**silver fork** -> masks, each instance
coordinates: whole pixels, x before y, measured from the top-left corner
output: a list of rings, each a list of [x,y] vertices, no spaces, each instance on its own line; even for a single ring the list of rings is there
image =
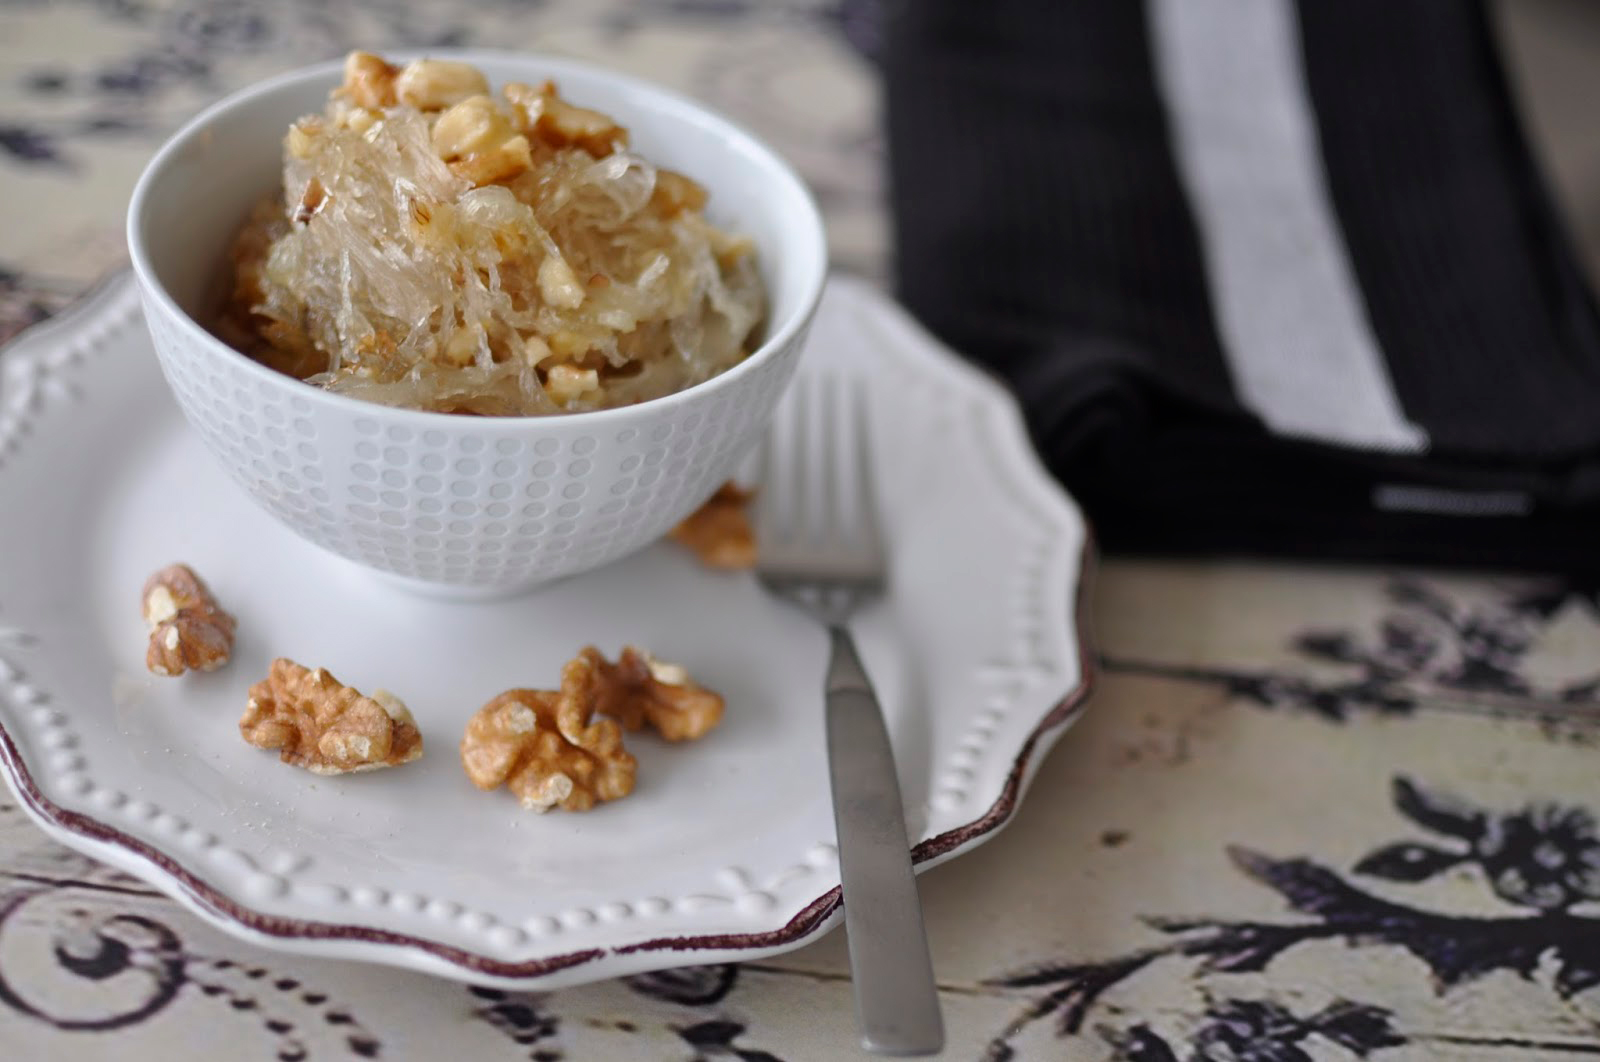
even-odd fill
[[[875,511],[865,400],[860,388],[839,379],[802,377],[795,382],[790,405],[767,439],[757,508],[758,577],[770,592],[808,611],[828,628],[832,647],[825,685],[827,747],[857,1021],[864,1048],[884,1055],[927,1055],[942,1050],[944,1033],[891,748],[882,712],[847,625],[858,606],[885,589],[886,560]]]

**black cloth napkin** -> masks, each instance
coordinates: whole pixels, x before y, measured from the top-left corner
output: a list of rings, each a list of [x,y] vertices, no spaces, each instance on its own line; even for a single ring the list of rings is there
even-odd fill
[[[1286,0],[907,0],[885,8],[883,44],[898,295],[952,347],[991,366],[1017,390],[1043,458],[1085,507],[1110,551],[1267,554],[1596,572],[1600,558],[1600,319],[1526,144],[1486,11],[1476,3]]]

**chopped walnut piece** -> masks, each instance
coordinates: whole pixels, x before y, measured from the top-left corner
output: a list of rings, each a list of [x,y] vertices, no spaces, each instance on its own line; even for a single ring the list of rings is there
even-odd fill
[[[546,303],[563,309],[572,309],[581,305],[585,297],[585,289],[570,266],[559,254],[548,254],[541,262],[538,269],[537,278],[541,296]]]
[[[545,386],[546,391],[557,404],[563,406],[590,393],[598,391],[600,386],[598,372],[593,369],[582,369],[566,363],[560,363],[553,366],[548,370]]]
[[[240,733],[248,743],[263,749],[279,749],[281,761],[319,774],[332,775],[398,766],[420,758],[424,741],[409,710],[397,697],[381,689],[368,696],[342,684],[324,669],[310,670],[284,657],[272,663],[268,678],[251,686],[247,708],[239,722]]]
[[[474,785],[486,791],[504,784],[526,809],[542,812],[557,806],[570,811],[586,811],[597,803],[626,797],[634,789],[637,761],[623,747],[619,724],[609,719],[593,720],[596,691],[590,662],[575,659],[564,668],[561,692],[510,689],[491,699],[468,723],[460,746],[463,768]]]
[[[341,109],[337,116],[336,121],[339,127],[350,130],[359,135],[364,135],[376,125],[382,118],[381,112],[360,107],[350,106]]]
[[[395,106],[397,101],[395,79],[400,69],[369,52],[353,51],[347,56],[344,67],[344,80],[337,94],[359,107],[374,110]]]
[[[304,160],[310,157],[313,136],[322,134],[322,124],[319,118],[305,117],[291,125],[285,139],[285,147],[288,154],[297,159]]]
[[[393,81],[394,91],[400,102],[425,110],[441,110],[475,95],[485,95],[490,91],[485,75],[470,64],[453,60],[422,59],[409,62]]]
[[[502,94],[509,106],[516,122],[523,131],[531,134],[544,108],[544,97],[541,90],[523,82],[508,82],[503,85]]]
[[[745,570],[754,567],[756,560],[756,542],[746,506],[755,493],[730,482],[724,484],[705,504],[669,532],[669,537],[693,551],[701,562],[708,567],[725,570]]]
[[[663,217],[672,217],[685,211],[698,211],[703,209],[708,201],[708,194],[705,188],[694,180],[674,171],[658,168],[650,202]]]
[[[738,262],[753,255],[755,251],[755,243],[746,236],[715,231],[707,235],[720,268],[730,269]]]
[[[543,338],[535,334],[530,334],[524,337],[519,337],[520,341],[523,359],[529,366],[536,367],[553,354],[550,347]]]
[[[552,354],[565,359],[576,359],[587,353],[590,348],[590,340],[584,334],[561,328],[548,336],[547,344]]]
[[[431,131],[431,140],[434,151],[444,160],[449,161],[492,148],[517,134],[508,118],[490,97],[478,94],[455,104],[440,114]]]
[[[234,617],[222,610],[204,582],[187,565],[175,564],[159,570],[147,580],[142,593],[142,611],[150,630],[146,661],[147,669],[158,675],[175,676],[188,670],[213,671],[228,662],[232,650],[236,625]]]
[[[626,730],[636,731],[648,723],[666,740],[674,742],[699,739],[719,723],[726,707],[723,696],[695,684],[682,667],[657,660],[632,646],[624,648],[615,664],[608,663],[599,651],[589,646],[568,667],[569,672],[579,663],[587,665],[586,681],[591,682],[596,712],[617,719]]]
[[[306,224],[326,206],[328,198],[326,190],[318,178],[314,176],[308,182],[292,217],[294,224]]]
[[[491,149],[468,155],[447,164],[453,173],[475,187],[479,187],[509,180],[529,169],[532,164],[531,148],[525,136],[518,134]]]
[[[546,81],[537,90],[524,83],[506,83],[502,92],[528,136],[553,148],[575,145],[596,158],[604,158],[628,143],[627,132],[606,114],[570,103],[560,97],[553,81]]]
[[[494,100],[485,95],[474,95],[452,105],[438,117],[431,134],[433,150],[448,164],[453,173],[478,187],[510,178],[532,167],[531,149],[527,137],[516,131],[511,121]]]
[[[481,326],[477,328],[463,328],[456,332],[445,345],[443,353],[445,360],[454,365],[465,366],[473,364],[483,343],[484,332]]]

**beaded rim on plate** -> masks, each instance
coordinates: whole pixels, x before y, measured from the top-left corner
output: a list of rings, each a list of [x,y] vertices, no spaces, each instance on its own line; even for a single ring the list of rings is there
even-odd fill
[[[692,961],[715,961],[786,949],[828,929],[839,912],[838,889],[829,888],[806,901],[803,891],[782,926],[754,932],[670,933],[603,946],[574,947],[518,960],[404,931],[357,925],[347,921],[261,913],[164,852],[158,842],[133,836],[88,807],[67,807],[46,795],[57,760],[32,760],[39,739],[31,722],[35,714],[49,714],[52,726],[71,723],[64,705],[46,703],[32,710],[26,675],[10,670],[0,674],[0,693],[12,711],[0,712],[0,764],[27,811],[55,834],[96,856],[143,875],[212,920],[291,949],[339,953],[318,945],[350,944],[357,955],[468,977],[509,983],[574,979],[562,973],[612,957],[678,954]],[[944,820],[936,833],[916,845],[912,855],[919,867],[931,866],[991,837],[1014,813],[1043,752],[1080,713],[1092,682],[1092,659],[1084,634],[1088,564],[1093,550],[1086,537],[1073,544],[1073,558],[1061,554],[1062,568],[1076,583],[1077,597],[1056,652],[1072,662],[1073,684],[1063,695],[1038,697],[995,758],[982,794],[959,816]],[[108,313],[83,322],[78,342],[29,343],[28,356],[37,362],[41,351],[81,360],[77,349],[108,332]],[[1008,451],[1023,457],[1024,438],[1014,405],[1004,415],[981,419],[1003,427]],[[131,324],[132,302],[125,280],[114,294],[117,321]],[[70,314],[29,334],[42,338],[60,328],[63,338],[78,314]],[[958,373],[996,396],[999,389],[961,366]],[[1038,605],[1054,597],[1036,580]],[[1024,479],[1046,483],[1037,465]],[[93,785],[93,779],[79,774],[74,780]]]

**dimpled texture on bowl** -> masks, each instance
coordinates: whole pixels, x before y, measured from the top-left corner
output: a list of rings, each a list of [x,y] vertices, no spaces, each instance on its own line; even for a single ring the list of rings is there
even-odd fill
[[[239,362],[208,355],[161,305],[145,300],[146,316],[164,373],[185,415],[233,478],[284,524],[320,546],[379,570],[415,580],[467,589],[528,586],[600,565],[639,549],[660,537],[726,480],[761,432],[793,371],[804,335],[798,334],[758,372],[744,374],[700,401],[639,404],[624,417],[561,416],[510,420],[433,416],[423,428],[414,417],[374,404],[351,414],[344,403],[329,403],[297,380],[264,378]]]
[[[826,256],[816,209],[793,171],[746,135],[687,101],[642,83],[571,61],[488,53],[457,53],[499,81],[557,76],[575,99],[612,107],[634,131],[640,153],[706,179],[728,213],[720,222],[755,236],[771,304],[766,343],[742,363],[709,381],[665,398],[596,413],[514,418],[452,416],[394,409],[320,391],[250,361],[209,334],[194,321],[237,218],[276,180],[277,137],[295,115],[313,107],[337,80],[337,63],[294,73],[228,99],[178,133],[141,179],[130,214],[130,246],[149,329],[163,372],[184,414],[235,481],[289,528],[320,546],[421,589],[468,596],[511,592],[607,563],[657,540],[729,478],[760,436],[794,371],[820,291]],[[214,197],[167,182],[198,170],[219,189]]]

